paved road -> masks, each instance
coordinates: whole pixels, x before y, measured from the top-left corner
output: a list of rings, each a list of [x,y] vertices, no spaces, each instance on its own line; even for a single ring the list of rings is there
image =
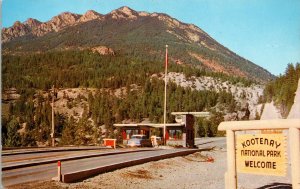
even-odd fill
[[[88,150],[84,152],[80,151],[77,151],[55,152],[40,153],[28,154],[19,154],[11,156],[3,156],[2,159],[2,165],[8,165],[16,163],[28,162],[32,162],[36,160],[46,160],[50,159],[54,157],[60,158],[64,157],[68,157],[76,155],[87,154],[100,152],[107,151],[107,150]]]
[[[97,155],[111,153],[122,153],[131,151],[135,151],[138,149],[134,148],[129,148],[125,149],[121,149],[117,150],[113,149],[101,149],[95,150],[75,151],[61,151],[51,152],[31,153],[8,155],[2,156],[2,168],[4,168],[18,165],[23,164],[30,164],[38,162],[50,161],[55,160],[61,160],[76,157],[84,156],[93,155],[93,157]],[[153,148],[150,149],[146,148],[141,149],[144,150],[153,150]]]
[[[62,174],[81,170],[85,169],[89,169],[101,166],[139,158],[144,158],[161,154],[171,153],[175,151],[181,149],[161,149],[153,151],[133,152],[125,154],[112,155],[80,159],[62,162]],[[9,170],[4,170],[2,173],[2,177],[4,186],[10,186],[16,184],[41,180],[51,180],[52,178],[57,176],[57,162],[15,169]],[[136,149],[122,149],[118,150],[110,149],[99,149],[97,150],[75,151],[44,152],[40,153],[19,154],[2,156],[2,166],[8,166],[18,164],[34,162],[41,161],[58,158],[65,158],[84,155],[95,154],[99,153],[100,154],[106,153],[138,150]],[[200,148],[213,148],[211,147],[226,148],[226,138],[222,137],[220,138],[200,138],[195,139],[195,144]],[[143,150],[151,150],[149,149],[143,148]]]
[[[195,145],[199,147],[197,148],[215,148],[213,147],[220,149],[226,149],[226,137],[215,137],[211,138],[207,137],[208,138],[195,138]]]
[[[130,160],[135,159],[143,158],[170,153],[183,150],[184,149],[173,149],[163,150],[159,150],[149,151],[135,152],[123,154],[113,155],[81,159],[62,162],[62,174],[81,170],[94,168],[97,167]],[[2,179],[4,187],[10,186],[16,184],[41,180],[51,180],[52,178],[57,176],[57,163],[49,163],[51,164],[46,164],[35,166],[16,169],[3,171],[2,174]]]
[[[6,156],[20,154],[40,153],[54,152],[54,151],[58,152],[67,151],[79,151],[94,150],[109,149],[109,147],[95,146],[75,146],[71,147],[42,147],[36,148],[38,147],[19,148],[6,148],[2,149],[2,153],[1,151],[2,156]]]

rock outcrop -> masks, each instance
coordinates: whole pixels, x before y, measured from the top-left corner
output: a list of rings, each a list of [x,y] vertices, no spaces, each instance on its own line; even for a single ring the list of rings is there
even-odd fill
[[[97,47],[93,47],[91,50],[94,52],[96,52],[100,54],[101,55],[113,55],[114,57],[115,53],[111,48],[104,46],[99,46]]]

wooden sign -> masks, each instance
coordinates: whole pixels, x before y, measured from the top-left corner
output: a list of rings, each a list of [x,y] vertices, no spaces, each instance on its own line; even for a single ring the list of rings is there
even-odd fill
[[[236,146],[236,157],[237,171],[241,173],[247,173],[267,175],[286,176],[286,167],[287,162],[286,155],[286,137],[282,134],[255,134],[253,135],[247,134],[245,135],[237,135]]]
[[[271,130],[273,129],[270,129],[266,130],[261,130],[261,134],[282,134],[283,132],[284,131],[279,129],[275,129]]]

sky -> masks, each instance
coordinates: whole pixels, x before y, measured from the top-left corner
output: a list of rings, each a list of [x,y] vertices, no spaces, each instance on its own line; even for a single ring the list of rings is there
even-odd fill
[[[54,16],[67,11],[79,14],[83,14],[88,10],[94,10],[102,14],[107,14],[113,10],[123,6],[127,6],[137,11],[141,11],[165,13],[183,22],[188,23],[195,24],[224,46],[241,56],[266,69],[270,72],[275,75],[283,74],[286,68],[288,63],[293,63],[300,62],[300,0],[2,0],[2,27],[11,27],[16,20],[23,22],[29,18],[34,18],[44,22],[49,20]]]

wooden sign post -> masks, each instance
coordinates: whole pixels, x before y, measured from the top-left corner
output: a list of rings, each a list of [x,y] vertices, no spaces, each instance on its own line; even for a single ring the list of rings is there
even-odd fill
[[[282,133],[278,132],[280,134],[267,134],[245,135],[235,136],[235,131],[258,130],[288,130],[289,145],[291,162],[291,167],[292,185],[293,189],[299,189],[300,187],[300,119],[277,119],[273,120],[238,121],[221,122],[217,130],[226,131],[227,151],[227,171],[225,174],[225,189],[237,189],[237,171],[245,173],[264,174],[281,176],[286,174],[286,160],[285,156],[286,148],[286,140]]]

